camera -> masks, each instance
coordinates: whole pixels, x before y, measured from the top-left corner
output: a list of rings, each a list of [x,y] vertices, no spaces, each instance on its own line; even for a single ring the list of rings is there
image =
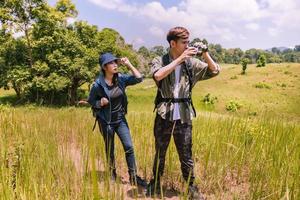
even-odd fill
[[[201,55],[203,54],[201,53],[208,52],[208,48],[207,45],[202,42],[196,42],[190,46],[193,47],[197,49],[198,53],[196,54]]]

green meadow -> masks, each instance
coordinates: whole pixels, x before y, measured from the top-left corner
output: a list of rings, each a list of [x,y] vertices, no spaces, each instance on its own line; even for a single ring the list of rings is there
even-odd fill
[[[300,64],[291,63],[269,64],[265,67],[258,68],[249,64],[245,75],[241,75],[241,65],[223,65],[220,75],[212,79],[198,82],[193,91],[193,101],[197,111],[197,116],[193,121],[193,154],[195,162],[196,181],[202,193],[209,199],[272,199],[296,200],[300,198]],[[41,106],[30,104],[11,106],[17,100],[13,91],[7,91],[0,89],[0,199],[140,199],[146,199],[142,190],[129,185],[125,158],[122,146],[117,138],[115,152],[118,177],[117,182],[111,182],[105,160],[104,144],[97,128],[92,132],[94,121],[89,107],[65,107]],[[153,122],[155,115],[153,111],[153,103],[156,92],[155,83],[150,79],[145,79],[143,83],[127,88],[129,103],[127,118],[132,136],[139,173],[144,178],[150,181],[154,154]],[[155,198],[174,199],[187,199],[186,188],[182,180],[179,160],[173,140],[168,150],[163,181],[163,194]]]

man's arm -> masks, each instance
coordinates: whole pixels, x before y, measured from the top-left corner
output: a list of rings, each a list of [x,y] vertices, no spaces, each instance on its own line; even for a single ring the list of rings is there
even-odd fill
[[[218,73],[220,69],[219,67],[220,66],[216,64],[211,57],[208,52],[204,52],[203,55],[202,55],[207,64],[208,64],[208,68],[210,69],[212,73]]]
[[[171,62],[171,63],[166,66],[162,68],[161,68],[155,72],[154,71],[153,78],[156,80],[154,81],[159,81],[163,79],[169,75],[176,67],[177,66],[183,62],[187,59],[191,57],[197,53],[197,51],[194,47],[190,47],[184,51],[180,56]]]

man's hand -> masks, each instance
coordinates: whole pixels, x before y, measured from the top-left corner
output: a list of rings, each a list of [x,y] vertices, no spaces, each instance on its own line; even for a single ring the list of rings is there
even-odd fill
[[[197,54],[198,51],[197,50],[195,47],[188,47],[178,58],[180,62],[180,63],[185,61],[187,59]]]
[[[100,105],[101,107],[105,106],[109,104],[109,102],[107,98],[104,97],[100,99]]]
[[[208,48],[207,45],[202,42],[197,42],[193,44],[193,48],[194,47],[198,50],[197,54],[201,55],[203,54],[201,53],[208,52]]]

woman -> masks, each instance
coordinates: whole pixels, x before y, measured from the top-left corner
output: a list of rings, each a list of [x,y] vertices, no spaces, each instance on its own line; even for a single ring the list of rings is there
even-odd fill
[[[114,136],[116,132],[120,139],[124,149],[129,173],[129,180],[132,185],[136,185],[146,187],[147,183],[137,175],[137,170],[136,166],[133,146],[129,129],[125,116],[127,109],[127,97],[125,92],[125,88],[130,85],[133,85],[141,82],[143,78],[141,74],[130,62],[127,58],[117,58],[110,53],[105,53],[100,56],[99,61],[102,73],[93,85],[87,102],[92,105],[100,130],[105,142],[106,155],[111,171],[111,176],[114,181],[116,178],[116,173],[114,151]],[[118,73],[118,65],[119,63],[123,64],[131,71],[133,75],[123,74]]]

